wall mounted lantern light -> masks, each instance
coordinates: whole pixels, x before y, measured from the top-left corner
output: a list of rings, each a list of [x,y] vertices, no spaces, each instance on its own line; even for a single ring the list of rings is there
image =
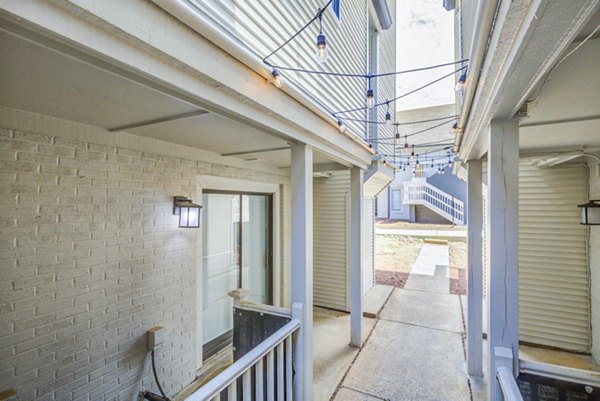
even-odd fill
[[[202,206],[193,203],[192,200],[182,196],[175,196],[173,206],[173,214],[179,216],[179,227],[184,228],[198,228],[200,225],[200,215]]]
[[[591,200],[588,202],[577,206],[582,209],[581,224],[586,225],[600,225],[600,200]]]

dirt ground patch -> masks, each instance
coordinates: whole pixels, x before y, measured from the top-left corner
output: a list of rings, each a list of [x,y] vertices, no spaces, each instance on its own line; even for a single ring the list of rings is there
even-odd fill
[[[391,229],[416,230],[433,230],[456,231],[466,231],[466,227],[457,225],[453,226],[450,224],[429,224],[413,223],[404,221],[381,219],[377,219],[375,225],[376,223],[376,228]]]
[[[467,278],[466,274],[467,264],[467,253],[468,251],[466,242],[456,241],[451,241],[449,244],[449,261],[450,265],[449,269],[450,281],[450,293],[458,295],[466,295],[467,290],[466,285]]]
[[[377,284],[381,284],[392,285],[399,288],[403,288],[413,266],[424,243],[423,239],[407,236],[377,234],[375,242],[375,279]],[[448,245],[449,255],[449,274],[450,278],[449,283],[449,290],[451,294],[460,295],[466,295],[467,244],[465,241],[449,241]]]
[[[423,245],[423,240],[418,238],[394,235],[385,235],[377,234],[375,241],[375,269],[384,271],[410,273],[412,267]]]

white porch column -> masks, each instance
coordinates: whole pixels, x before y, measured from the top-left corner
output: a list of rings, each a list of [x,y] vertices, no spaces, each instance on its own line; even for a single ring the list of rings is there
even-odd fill
[[[478,160],[469,160],[467,164],[468,174],[468,200],[467,204],[468,232],[468,257],[467,328],[467,367],[469,375],[483,376],[482,333],[482,265],[483,261],[482,248],[482,229],[483,225],[482,194],[482,162]]]
[[[510,120],[492,120],[489,135],[488,166],[488,207],[489,270],[487,291],[488,311],[488,399],[492,401],[503,400],[496,376],[497,369],[504,364],[517,376],[518,371],[518,330],[519,326],[518,309],[518,195],[519,165],[519,128],[517,119]]]
[[[294,399],[298,401],[312,401],[313,365],[313,208],[313,156],[312,149],[304,144],[292,144],[291,149],[291,174],[292,220],[291,256],[292,260],[291,272],[292,292],[292,302],[296,307],[300,302],[303,306],[297,314],[301,321],[300,333],[295,341],[295,352],[294,369],[296,373],[294,385]]]
[[[356,347],[361,347],[363,342],[362,318],[363,312],[363,292],[362,269],[362,232],[363,226],[362,222],[363,218],[363,186],[364,170],[354,166],[351,170],[350,209],[350,280],[350,288],[351,334],[350,345]]]

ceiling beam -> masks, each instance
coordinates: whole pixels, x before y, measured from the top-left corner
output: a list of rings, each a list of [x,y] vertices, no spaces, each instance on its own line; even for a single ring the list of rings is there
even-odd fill
[[[161,123],[183,119],[204,115],[210,112],[203,110],[199,110],[197,111],[176,115],[140,122],[106,129],[111,132],[124,131],[144,127],[155,125]]]
[[[236,156],[250,154],[269,152],[271,152],[283,150],[288,150],[290,149],[289,145],[284,147],[268,148],[255,150],[243,151],[228,153],[227,153],[220,155],[224,157],[229,156]]]

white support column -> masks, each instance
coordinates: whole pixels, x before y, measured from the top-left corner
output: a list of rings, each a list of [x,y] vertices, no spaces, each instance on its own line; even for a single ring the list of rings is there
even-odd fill
[[[482,229],[483,225],[482,194],[482,162],[478,160],[471,160],[467,162],[468,176],[468,201],[467,206],[468,228],[468,269],[467,316],[467,366],[469,374],[475,376],[483,376],[482,332],[482,303],[483,299],[482,286],[483,275],[482,268],[483,261],[482,248]]]
[[[363,342],[363,332],[362,328],[363,316],[363,291],[362,268],[362,253],[363,205],[364,201],[363,194],[363,185],[364,171],[356,166],[351,169],[350,212],[350,287],[351,335],[350,345],[356,347],[361,347]]]
[[[489,269],[487,292],[488,310],[488,399],[492,401],[503,400],[496,376],[497,369],[502,365],[504,360],[512,360],[510,368],[515,376],[518,374],[518,331],[519,325],[518,304],[518,192],[519,170],[519,132],[518,120],[492,120],[489,134],[488,171]],[[503,349],[512,353],[512,359],[504,355],[500,358],[495,356]]]
[[[292,144],[291,149],[291,185],[292,207],[291,269],[292,293],[292,302],[298,312],[301,322],[301,326],[299,334],[295,341],[295,352],[294,369],[296,373],[294,381],[294,399],[298,401],[312,401],[313,365],[313,207],[313,158],[312,149],[304,144]]]

